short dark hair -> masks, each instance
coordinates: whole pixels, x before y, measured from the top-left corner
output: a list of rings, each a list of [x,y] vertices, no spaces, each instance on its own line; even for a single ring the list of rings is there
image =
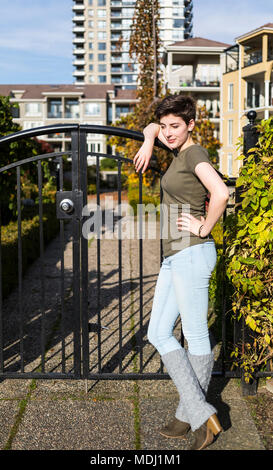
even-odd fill
[[[176,95],[169,95],[162,100],[157,107],[155,111],[155,117],[159,120],[164,116],[171,114],[181,117],[185,122],[188,125],[191,120],[195,120],[196,116],[196,104],[195,100],[191,97],[180,94]]]

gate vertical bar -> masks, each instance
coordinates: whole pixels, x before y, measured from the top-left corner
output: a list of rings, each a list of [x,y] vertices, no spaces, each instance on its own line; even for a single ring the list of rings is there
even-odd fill
[[[1,239],[2,235],[2,202],[0,199],[0,373],[3,373],[4,369],[4,363],[3,350],[4,346],[3,341],[3,294],[2,285],[3,281],[2,272],[2,243]]]
[[[139,208],[140,210],[138,214],[139,218],[139,269],[140,287],[139,291],[140,301],[140,316],[139,320],[140,338],[141,343],[140,348],[140,358],[139,356],[140,364],[140,371],[143,372],[143,198],[142,200],[143,192],[143,186],[142,171],[139,174]]]
[[[80,276],[81,272],[80,267],[80,223],[77,218],[73,217],[72,220],[73,246],[73,298],[74,328],[73,332],[74,338],[74,372],[75,378],[81,378],[81,347],[80,314],[81,310],[80,287]],[[72,163],[72,191],[79,191],[80,187],[79,174],[79,131],[74,129],[71,133],[71,147],[72,155],[71,153]]]
[[[81,232],[81,305],[82,309],[81,314],[82,338],[82,353],[83,369],[82,371],[84,380],[88,378],[89,368],[89,342],[88,319],[88,238],[83,236]],[[83,207],[87,205],[87,163],[86,132],[80,130],[79,137],[79,157],[80,185],[83,194]],[[81,223],[84,224],[84,216]]]
[[[119,262],[118,260],[119,266],[119,373],[122,374],[122,249],[121,230],[121,226],[120,222],[121,218],[121,161],[122,160],[118,159],[118,214],[119,218],[118,231],[118,250]]]
[[[17,174],[17,207],[18,217],[17,221],[18,225],[18,309],[20,325],[19,330],[20,328],[20,351],[21,371],[23,374],[24,370],[24,349],[23,345],[24,335],[24,322],[22,304],[22,261],[23,263],[22,256],[22,249],[21,226],[21,189],[20,170],[20,166],[17,166],[16,170]]]
[[[66,369],[65,364],[65,329],[64,325],[65,317],[65,313],[64,290],[64,244],[65,246],[64,237],[64,220],[60,219],[60,244],[61,278],[60,286],[61,308],[61,337],[62,359],[62,373],[65,373]],[[57,186],[57,191],[63,191],[63,160],[61,156],[56,160],[58,161],[57,168],[56,180]]]
[[[101,212],[100,201],[100,162],[98,154],[96,157],[96,185],[97,199],[96,197],[97,205],[96,216],[95,220],[97,225],[97,280],[97,307],[98,329],[98,370],[100,374],[102,369],[101,358],[101,304],[100,300],[101,288],[101,268],[100,264],[101,256],[100,258],[101,253],[100,248],[101,248],[100,243],[100,216]]]
[[[45,371],[45,352],[46,347],[45,342],[45,290],[44,267],[44,250],[43,227],[43,218],[42,195],[42,174],[41,161],[38,161],[38,180],[39,202],[39,218],[40,252],[40,266],[41,288],[41,370],[43,374]]]

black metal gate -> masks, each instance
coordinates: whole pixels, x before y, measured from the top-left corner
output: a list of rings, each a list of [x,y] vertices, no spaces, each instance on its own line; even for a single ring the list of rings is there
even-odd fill
[[[153,291],[162,258],[162,245],[155,240],[153,257],[159,268],[154,272],[150,272],[142,234],[143,213],[138,219],[138,239],[124,245],[120,235],[114,244],[103,245],[99,236],[93,240],[83,235],[84,226],[90,229],[90,206],[88,202],[87,173],[87,135],[91,133],[117,136],[143,141],[143,134],[115,127],[83,125],[74,124],[49,126],[19,132],[0,138],[0,145],[11,144],[19,139],[58,133],[71,133],[71,150],[34,156],[8,165],[0,169],[0,179],[9,177],[12,172],[16,173],[16,192],[14,196],[17,201],[16,242],[8,244],[17,266],[8,266],[9,252],[5,246],[4,227],[0,221],[0,378],[119,379],[168,379],[159,356],[145,338],[148,322]],[[27,208],[22,205],[21,188],[21,171],[29,164],[33,170],[36,164],[38,190],[36,240],[29,240],[23,219]],[[59,222],[53,245],[47,243],[47,225],[44,221],[45,209],[43,194],[43,165],[45,160],[54,166],[56,175],[55,212],[46,216]],[[100,209],[100,159],[105,156],[117,160],[118,181],[117,194],[118,211],[116,218],[120,221],[122,202],[121,172],[122,162],[132,162],[121,156],[91,152],[92,156],[96,157],[96,183],[95,206]],[[228,377],[239,375],[236,371],[230,371],[226,366],[226,301],[225,284],[222,288],[222,321],[221,343],[214,374]],[[64,156],[69,156],[71,163],[71,186],[64,191]],[[24,269],[34,244],[38,245],[38,256],[29,270]],[[4,288],[16,277],[15,287],[7,301]],[[143,179],[140,171],[138,186],[138,204],[142,204],[142,191]],[[179,321],[176,332],[184,342]],[[93,226],[101,213],[97,211],[96,217],[91,217]],[[168,149],[156,140],[156,146]],[[135,250],[136,255],[132,260],[130,253]],[[161,176],[160,169],[151,168]],[[107,208],[103,207],[104,216],[107,217]],[[227,184],[235,185],[234,179]],[[108,258],[102,262],[103,255]]]
[[[10,144],[20,139],[58,133],[71,133],[71,151],[47,153],[15,162],[0,169],[0,178],[9,178],[12,172],[16,173],[16,195],[17,205],[16,240],[12,248],[17,252],[15,269],[9,272],[7,258],[9,253],[5,243],[5,229],[1,221],[0,266],[1,285],[0,290],[0,378],[69,378],[73,379],[114,378],[139,378],[144,376],[143,351],[143,339],[145,332],[143,321],[143,274],[142,270],[143,254],[143,241],[140,235],[138,242],[139,273],[137,281],[139,288],[139,319],[135,326],[132,313],[127,314],[126,322],[131,322],[129,338],[124,342],[122,302],[124,298],[122,272],[122,241],[119,237],[114,251],[118,256],[118,277],[113,298],[118,299],[118,305],[114,307],[115,338],[109,352],[104,350],[104,343],[112,341],[104,335],[111,337],[111,329],[102,324],[101,312],[103,292],[101,288],[101,239],[97,237],[96,256],[96,265],[88,266],[88,247],[90,240],[83,236],[83,226],[90,217],[88,210],[87,185],[87,134],[91,133],[120,136],[143,141],[143,135],[137,132],[105,126],[75,125],[48,126],[18,132],[1,138],[0,145]],[[29,165],[34,172],[34,164],[36,165],[39,200],[37,206],[39,257],[36,261],[36,270],[26,285],[24,276],[31,246],[26,241],[24,218],[27,206],[22,206],[21,181],[21,171]],[[44,222],[43,173],[43,161],[50,161],[51,166],[55,164],[56,180],[56,209],[55,216],[59,221],[59,229],[56,233],[59,250],[53,262],[49,265],[46,243],[46,234],[47,228]],[[124,161],[131,162],[124,157],[92,152],[91,155],[96,157],[96,205],[100,208],[100,158],[105,157],[115,158],[118,166],[118,204],[121,205],[121,166]],[[64,182],[63,159],[65,155],[71,158],[71,187],[64,192]],[[13,302],[6,307],[5,291],[10,278],[14,281]],[[72,255],[69,270],[65,265],[65,248],[70,242]],[[163,377],[161,364],[159,371],[148,373],[147,378],[159,378]],[[139,204],[142,204],[142,175],[139,175]],[[28,306],[28,300],[34,298],[30,290],[37,294],[32,304]],[[129,285],[133,281],[127,278],[127,298],[130,293]],[[135,356],[140,357],[140,362],[136,367]],[[167,149],[157,141],[156,146]],[[104,362],[103,355],[109,356]],[[127,368],[123,363],[128,361]],[[116,218],[121,218],[121,212]]]

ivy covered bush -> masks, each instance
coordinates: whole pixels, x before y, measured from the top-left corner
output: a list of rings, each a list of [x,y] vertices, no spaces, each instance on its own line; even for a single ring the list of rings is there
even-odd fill
[[[249,329],[249,340],[237,343],[231,354],[233,365],[242,369],[245,380],[249,381],[257,370],[266,370],[268,363],[273,357],[273,235],[273,134],[272,117],[268,120],[263,120],[257,126],[259,137],[256,147],[250,150],[247,156],[241,155],[239,159],[246,159],[245,164],[241,167],[236,186],[241,188],[241,206],[237,213],[229,215],[225,234],[227,238],[227,260],[226,273],[234,288],[232,296],[232,309],[234,318],[238,321],[243,320]]]

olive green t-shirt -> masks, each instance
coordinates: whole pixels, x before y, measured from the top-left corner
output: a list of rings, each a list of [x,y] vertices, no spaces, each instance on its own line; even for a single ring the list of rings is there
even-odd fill
[[[201,221],[201,216],[205,216],[205,203],[208,191],[195,173],[195,168],[198,163],[202,162],[206,162],[212,165],[209,159],[207,150],[198,144],[193,144],[180,152],[174,157],[170,165],[161,180],[161,185],[163,193],[162,204],[162,214],[161,233],[163,253],[164,257],[172,255],[188,247],[214,239],[210,233],[206,238],[201,238],[186,230],[178,230],[176,223],[177,218],[181,216],[182,208],[184,213],[189,213]]]

